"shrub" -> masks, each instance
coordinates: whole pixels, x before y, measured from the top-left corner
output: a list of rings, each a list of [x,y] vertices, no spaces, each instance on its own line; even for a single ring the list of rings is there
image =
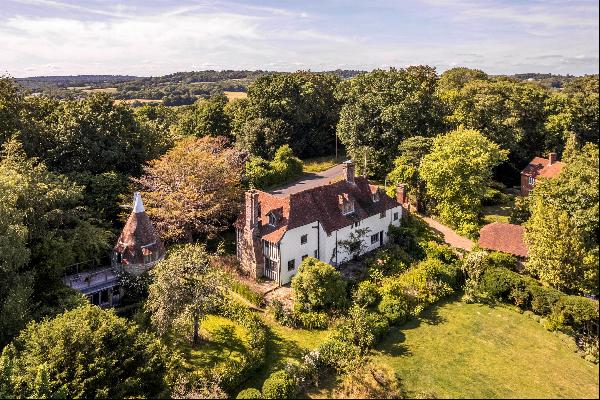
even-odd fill
[[[370,363],[358,369],[354,370],[344,375],[340,384],[336,389],[334,393],[334,398],[367,399],[392,399],[405,398],[402,390],[400,381],[393,369],[384,365],[377,365]]]
[[[404,226],[397,227],[393,225],[389,226],[388,234],[391,238],[393,243],[398,245],[415,260],[420,260],[425,257],[425,253],[418,241],[416,233],[410,227]]]
[[[567,333],[588,336],[597,336],[598,328],[598,302],[579,296],[564,295],[559,300],[552,308],[552,311],[548,317],[548,327],[552,330],[559,330]]]
[[[509,296],[514,289],[522,290],[525,286],[520,275],[505,268],[487,268],[481,276],[479,284],[479,291],[496,300],[509,300]]]
[[[378,311],[388,320],[389,324],[394,324],[398,325],[404,323],[410,315],[412,311],[412,300],[403,294],[399,295],[384,295],[378,306]]]
[[[256,156],[252,157],[245,167],[245,175],[247,180],[250,185],[256,188],[264,188],[288,181],[302,174],[303,170],[303,165],[300,159],[296,158],[288,145],[284,145],[277,150],[272,161],[268,161]]]
[[[263,397],[261,393],[258,389],[252,388],[247,388],[249,389],[245,389],[238,393],[238,394],[235,399],[262,399]]]
[[[493,267],[497,267],[506,268],[514,271],[517,268],[518,262],[517,258],[509,254],[501,252],[492,252],[487,255],[485,262],[486,261],[487,266]]]
[[[381,297],[379,293],[379,286],[375,283],[366,279],[365,281],[360,282],[353,296],[354,303],[360,306],[367,307],[371,307],[376,306],[379,301]]]
[[[537,314],[544,316],[550,314],[554,305],[555,305],[564,294],[561,292],[555,289],[542,286],[534,278],[524,278],[524,280],[527,290],[530,295],[530,306],[532,311]]]
[[[263,306],[264,298],[262,294],[254,290],[246,284],[237,280],[237,279],[233,278],[230,282],[230,286],[233,291],[241,296],[256,306],[259,307]]]
[[[262,391],[262,395],[267,399],[290,399],[295,397],[297,393],[298,387],[294,379],[289,376],[285,371],[276,371],[267,378],[263,384]]]
[[[302,326],[303,328],[311,330],[316,329],[326,329],[328,325],[328,317],[326,313],[322,312],[300,312],[295,314],[296,318]]]
[[[285,307],[281,301],[277,299],[272,299],[269,305],[269,309],[272,313],[276,321],[285,326],[291,327],[293,328],[298,327],[299,323],[295,313]]]
[[[426,305],[431,304],[444,297],[453,293],[452,285],[456,285],[457,279],[457,268],[448,266],[438,259],[433,258],[429,258],[417,264],[417,265],[410,270],[399,277],[400,285],[404,287],[404,291],[417,300],[417,308],[413,311],[418,314]]]
[[[451,247],[445,244],[434,242],[436,241],[428,241],[425,246],[425,251],[428,258],[432,258],[437,259],[443,262],[448,264],[456,262],[458,260],[458,256],[456,255]]]
[[[348,316],[344,318],[336,328],[332,335],[337,339],[351,343],[358,347],[362,353],[374,345],[377,340],[383,335],[388,328],[388,322],[383,316],[375,312],[371,312],[360,306],[354,305],[350,310]]]
[[[413,258],[397,245],[393,245],[377,252],[376,252],[375,256],[367,260],[368,270],[369,275],[371,275],[376,271],[378,271],[380,275],[387,276],[401,273],[407,270],[408,266],[413,262]]]
[[[342,339],[337,336],[333,335],[320,345],[317,350],[320,355],[320,361],[327,367],[332,368],[338,372],[342,372],[354,369],[362,362],[360,348],[353,343]]]
[[[296,312],[317,311],[326,311],[344,308],[347,304],[346,283],[342,278],[340,273],[332,266],[328,264],[311,257],[307,257],[301,264],[298,273],[292,280],[292,285],[295,301],[294,308]]]

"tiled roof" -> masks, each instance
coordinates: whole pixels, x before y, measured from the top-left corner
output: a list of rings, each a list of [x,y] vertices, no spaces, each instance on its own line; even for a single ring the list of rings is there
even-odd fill
[[[528,250],[523,238],[524,232],[525,231],[524,226],[506,223],[495,222],[481,227],[478,245],[483,248],[507,253],[522,257],[527,257],[528,253]]]
[[[283,197],[277,197],[266,192],[258,191],[260,208],[259,219],[260,223],[259,234],[263,239],[276,243],[281,239],[286,231],[298,227],[314,222],[319,221],[327,234],[351,224],[358,220],[364,219],[400,205],[396,200],[391,198],[381,191],[378,202],[373,201],[372,194],[377,186],[371,185],[365,177],[355,177],[355,184],[343,180]],[[355,212],[346,215],[342,214],[339,205],[340,197],[355,200]],[[274,227],[268,224],[268,213],[276,209],[281,209],[281,216]],[[243,210],[236,222],[236,227],[243,228],[245,219]]]
[[[548,158],[535,157],[525,168],[522,172],[523,175],[534,177],[532,178],[541,177],[552,178],[559,174],[562,168],[563,163],[559,161],[554,162],[551,166]]]
[[[126,223],[115,247],[114,251],[122,254],[123,263],[128,264],[140,264],[144,263],[144,255],[154,254],[156,259],[164,256],[165,249],[163,244],[156,233],[148,215],[144,211],[135,213],[135,209],[130,215]]]

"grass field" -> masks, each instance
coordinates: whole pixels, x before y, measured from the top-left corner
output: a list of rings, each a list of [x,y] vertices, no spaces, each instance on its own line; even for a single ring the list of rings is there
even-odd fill
[[[247,98],[247,93],[245,92],[239,92],[225,91],[223,92],[228,99],[228,101],[232,101],[238,99],[242,99]]]
[[[431,308],[424,313],[422,319],[411,321],[400,329],[395,330],[381,343],[374,358],[375,362],[388,364],[398,372],[410,397],[417,395],[434,396],[440,398],[550,398],[598,398],[598,366],[584,360],[572,351],[554,334],[545,330],[540,324],[512,310],[454,301]]]
[[[514,207],[514,201],[512,201],[507,204],[503,205],[487,206],[483,207],[484,218],[484,222],[487,224],[497,222],[509,223],[509,219],[511,212]]]
[[[304,172],[319,172],[324,171],[338,164],[347,160],[346,155],[338,155],[338,157],[332,156],[328,156],[316,157],[303,160],[304,168],[303,167]]]
[[[316,330],[310,331],[302,329],[294,329],[281,326],[273,320],[269,316],[265,315],[263,320],[270,328],[267,347],[267,353],[265,366],[259,370],[247,381],[241,386],[240,390],[246,388],[253,387],[260,390],[264,381],[271,373],[281,369],[286,360],[300,359],[306,352],[317,348],[320,343],[326,339],[329,331],[322,331]]]
[[[201,325],[201,334],[203,338],[202,342],[194,346],[187,340],[180,341],[179,348],[184,354],[187,368],[193,369],[198,368],[209,368],[218,364],[228,359],[239,359],[242,354],[246,352],[247,334],[247,330],[239,324],[225,318],[211,315],[204,320]],[[191,335],[191,332],[184,332]]]

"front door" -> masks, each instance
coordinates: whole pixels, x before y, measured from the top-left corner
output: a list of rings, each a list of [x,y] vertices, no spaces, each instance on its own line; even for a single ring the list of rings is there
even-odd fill
[[[277,262],[274,261],[266,257],[264,259],[264,276],[272,280],[277,281]]]

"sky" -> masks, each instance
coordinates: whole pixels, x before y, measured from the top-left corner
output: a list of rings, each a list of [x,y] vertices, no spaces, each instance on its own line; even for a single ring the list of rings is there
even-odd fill
[[[439,73],[455,66],[478,68],[490,74],[506,74],[532,72],[579,75],[599,72],[599,8],[597,0],[554,1],[550,0],[301,0],[280,1],[160,0],[0,0],[0,73],[18,77],[45,75],[110,74],[154,76],[181,71],[216,69],[256,69],[280,71],[350,69],[366,70],[424,64],[435,66]]]

